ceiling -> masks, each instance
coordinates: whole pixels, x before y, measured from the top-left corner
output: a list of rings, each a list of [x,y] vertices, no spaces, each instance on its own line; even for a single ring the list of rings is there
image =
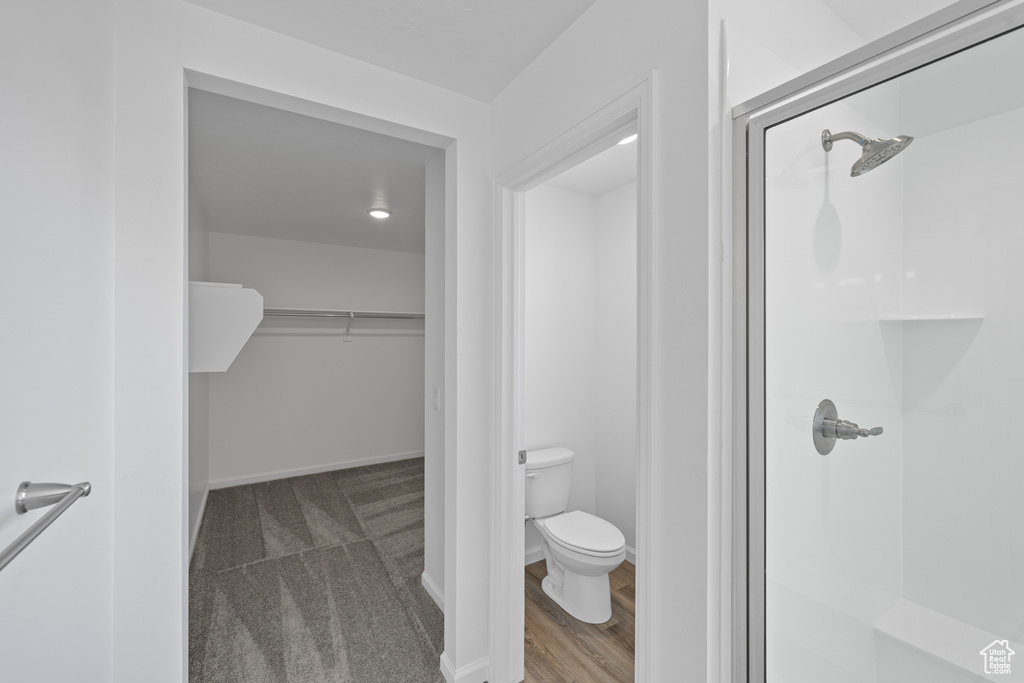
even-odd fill
[[[415,253],[424,253],[425,165],[441,150],[372,132],[203,91],[189,89],[189,180],[208,231]],[[382,205],[394,212],[386,221],[373,218],[366,211]]]
[[[584,161],[546,182],[545,184],[561,189],[597,197],[637,179],[637,143],[633,142],[625,145],[617,144]]]
[[[189,0],[191,3],[462,94],[489,103],[592,4],[592,0],[396,0]]]

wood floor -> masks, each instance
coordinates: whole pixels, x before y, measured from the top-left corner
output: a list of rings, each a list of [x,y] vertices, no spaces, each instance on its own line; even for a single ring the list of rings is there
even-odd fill
[[[542,592],[541,582],[546,574],[545,561],[540,561],[525,567],[526,603],[525,626],[525,683],[610,683],[633,682],[634,676],[635,567],[627,561],[610,574],[612,613],[611,621],[596,626],[579,621],[567,614]]]

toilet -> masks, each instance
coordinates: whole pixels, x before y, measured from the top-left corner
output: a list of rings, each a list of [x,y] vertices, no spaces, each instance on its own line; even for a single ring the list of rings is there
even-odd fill
[[[596,624],[608,621],[611,617],[611,598],[608,574],[622,564],[626,556],[625,538],[619,529],[608,521],[582,511],[568,511],[574,453],[569,448],[557,447],[528,451],[526,456],[525,511],[543,537],[542,548],[548,572],[542,583],[543,591],[561,608],[580,621]]]

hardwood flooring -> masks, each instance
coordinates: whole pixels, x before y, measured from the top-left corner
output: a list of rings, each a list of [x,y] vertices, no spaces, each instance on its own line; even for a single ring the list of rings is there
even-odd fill
[[[612,617],[607,623],[596,625],[584,623],[568,615],[542,591],[541,582],[546,574],[545,561],[540,561],[525,567],[526,604],[525,625],[525,683],[610,683],[633,682],[634,675],[635,567],[627,561],[610,574]]]

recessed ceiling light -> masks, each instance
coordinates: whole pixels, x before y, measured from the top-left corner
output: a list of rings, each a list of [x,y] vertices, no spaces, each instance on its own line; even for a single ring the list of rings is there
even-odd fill
[[[390,217],[391,212],[385,209],[372,209],[367,212],[373,217],[379,219],[384,219]]]
[[[638,134],[635,133],[619,141],[617,144],[622,145],[628,144],[633,142],[638,139]]]

